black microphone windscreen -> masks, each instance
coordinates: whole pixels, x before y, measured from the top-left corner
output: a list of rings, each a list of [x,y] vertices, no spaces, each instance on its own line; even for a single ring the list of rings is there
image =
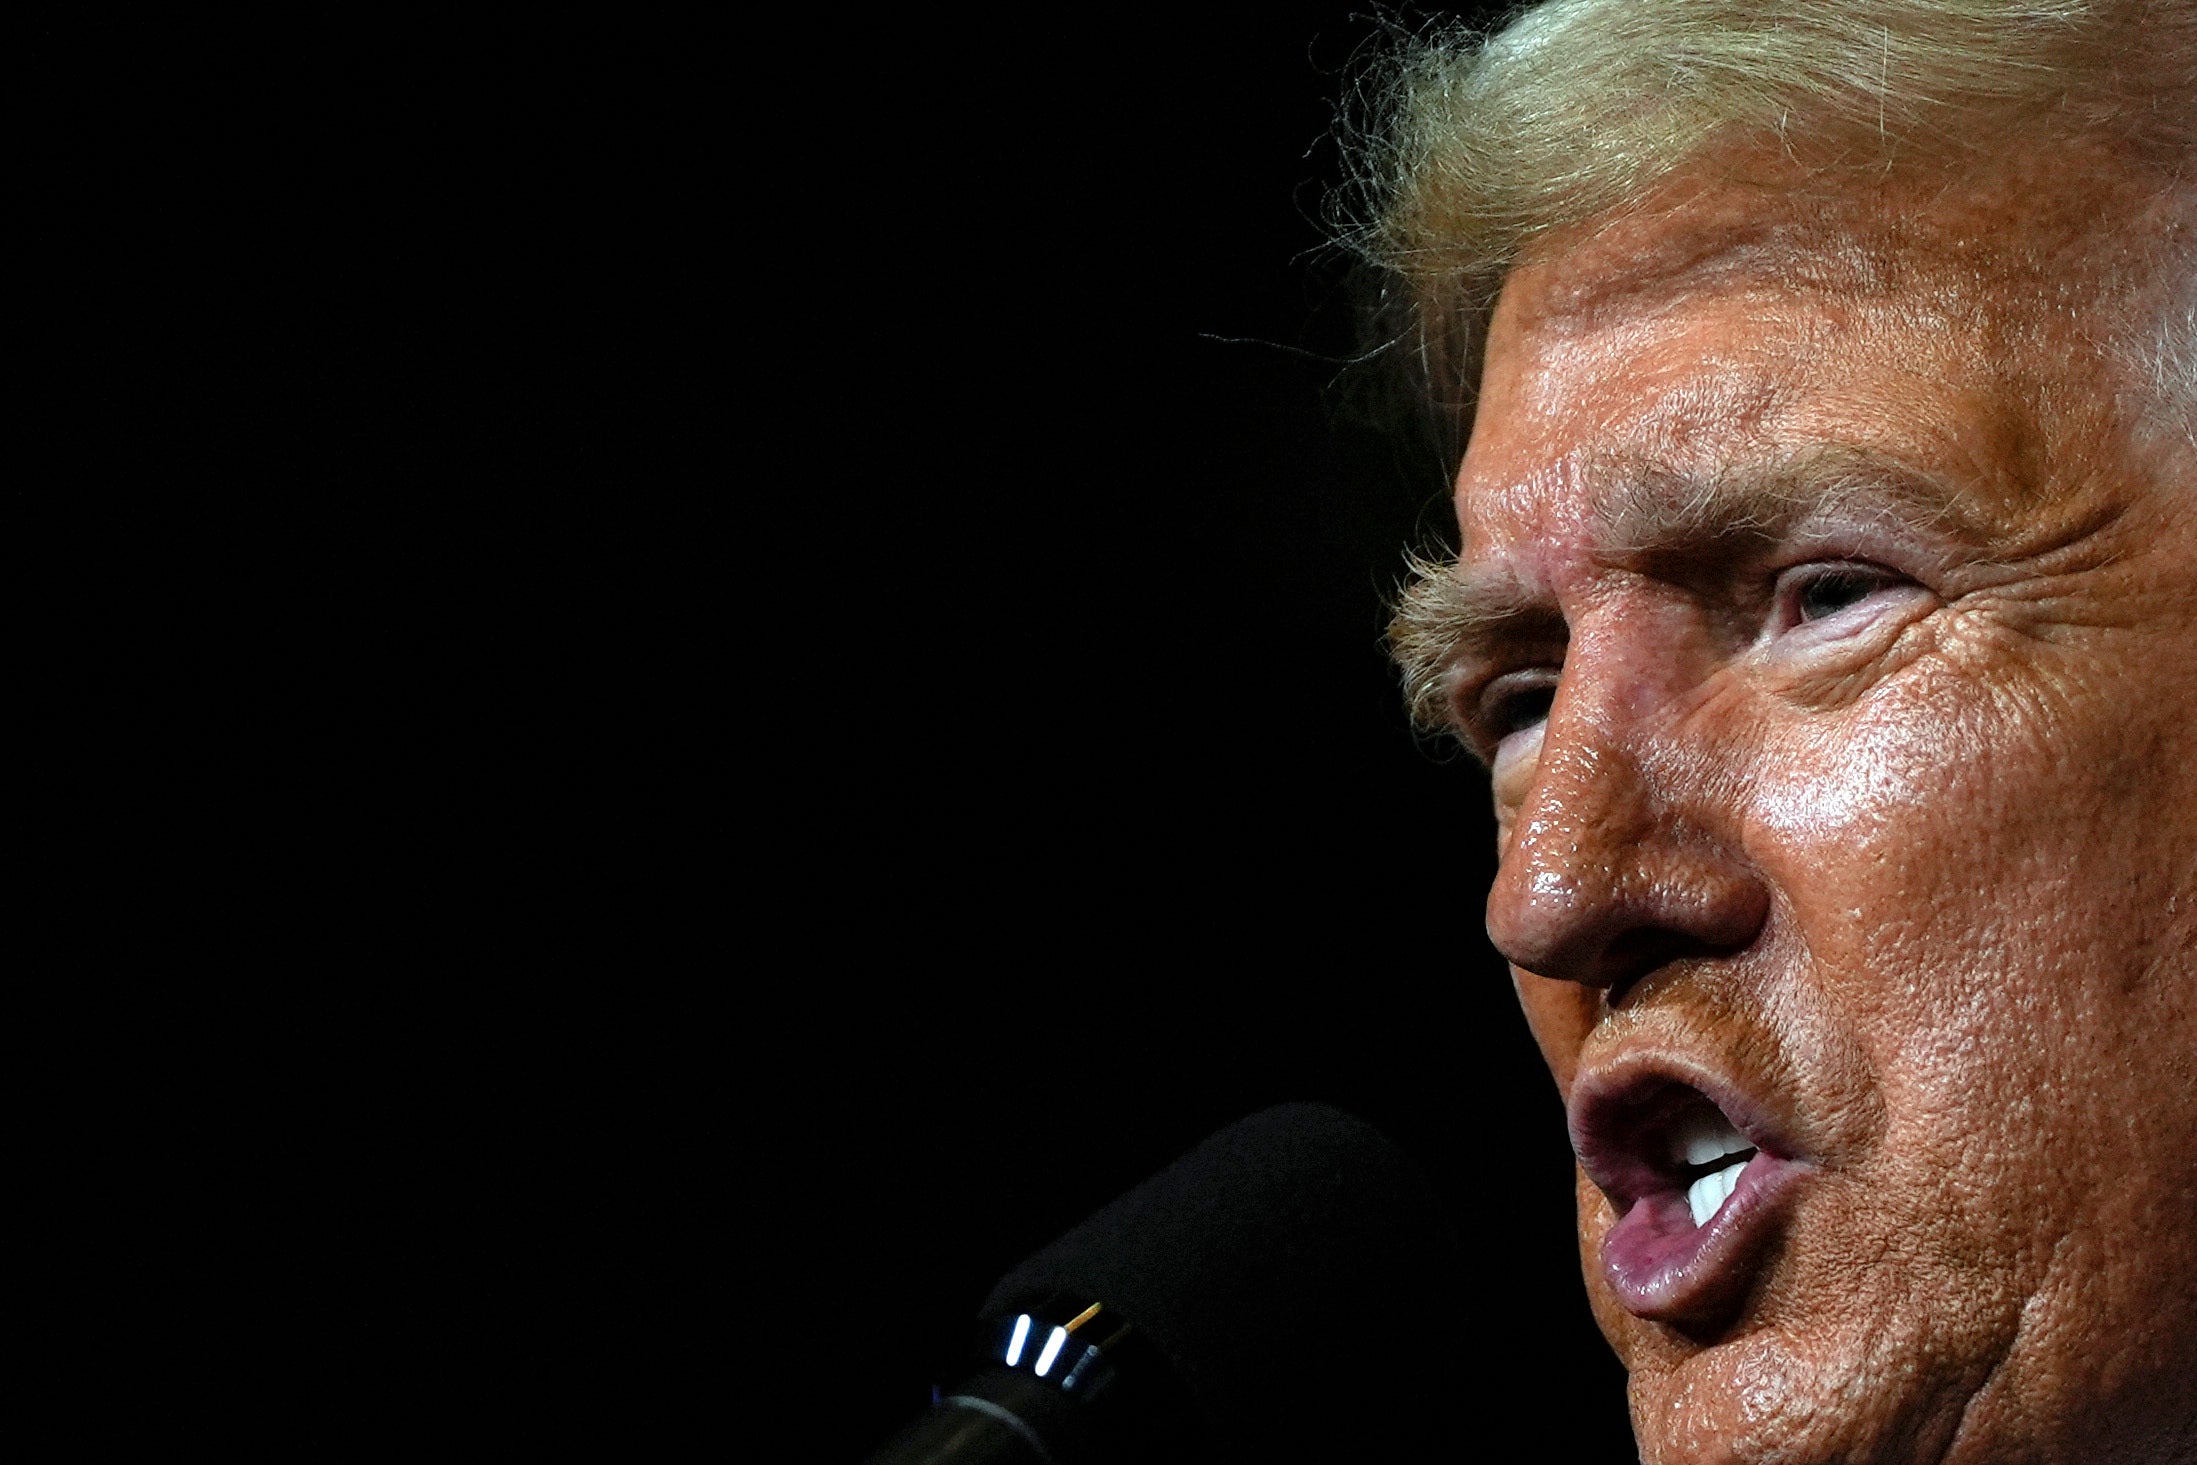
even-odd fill
[[[1000,1281],[981,1316],[1000,1319],[1058,1292],[1100,1301],[1146,1334],[1245,1459],[1278,1460],[1423,1458],[1444,1453],[1444,1396],[1456,1386],[1458,1243],[1418,1166],[1370,1125],[1325,1105],[1291,1104],[1260,1112],[1220,1132],[1038,1253]]]

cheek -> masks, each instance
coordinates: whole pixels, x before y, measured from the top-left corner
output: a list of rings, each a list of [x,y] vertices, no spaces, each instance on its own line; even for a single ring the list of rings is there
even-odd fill
[[[1767,741],[1757,765],[1745,843],[1778,896],[1787,926],[1813,967],[1842,984],[1889,1028],[1925,1016],[1938,1025],[1973,1003],[2080,1003],[2079,989],[2109,975],[2156,923],[2151,877],[2189,857],[2170,813],[2192,795],[2171,787],[2186,762],[2147,745],[2132,750],[2125,720],[2037,686],[1949,667],[1919,675],[1837,719],[1795,718]],[[2063,968],[2080,963],[2072,990]]]
[[[1892,1142],[1875,1125],[1843,1124],[1839,1158],[1851,1163],[1874,1151],[1866,1170],[1887,1188],[1870,1203],[1889,1203],[1915,1186],[1933,1187],[1944,1168],[1977,1158],[1978,1124],[1997,1126],[1990,1113],[2035,1044],[2037,1013],[2025,1011],[2034,976],[2050,970],[2048,933],[2019,927],[2048,919],[2063,897],[2036,887],[2034,831],[2020,829],[2021,756],[1950,717],[1917,722],[1890,714],[1788,746],[1759,790],[1751,850],[1778,898],[1775,940],[1785,953],[1780,968],[1806,977],[1779,988],[1780,1021],[1788,1052],[1818,1084],[1826,1078],[1825,1046],[1846,1055],[1841,1067],[1863,1071]]]
[[[2145,1086],[2189,1038],[2190,1024],[2171,1021],[2156,972],[2174,897],[2163,871],[2187,867],[2191,853],[2171,814],[2189,794],[2171,786],[2181,762],[2143,758],[2149,777],[2130,776],[2121,720],[2011,680],[1949,674],[1920,678],[1827,731],[1785,738],[1756,789],[1752,853],[1778,893],[1780,936],[1806,980],[1791,989],[1786,1031],[1810,1021],[1820,1037],[1846,1046],[1869,1075],[1885,1128],[1843,1152],[1870,1182],[1855,1204],[1931,1218],[1913,1222],[1967,1235],[2016,1272],[2042,1257],[2049,1235],[2101,1204],[2116,1172],[2133,1186],[2158,1165],[2159,1139],[2193,1111]]]
[[[1907,696],[1827,722],[1800,720],[1770,741],[1759,763],[1746,844],[1779,897],[1787,924],[1816,968],[1862,983],[1872,1009],[1893,1023],[1900,1018],[1882,1004],[1922,997],[1886,980],[1913,977],[1935,986],[1953,975],[1946,961],[2006,950],[2003,922],[2009,908],[2036,907],[2038,864],[2064,865],[2067,782],[2061,754],[1997,715],[1975,688],[1933,686],[1931,678]],[[1963,696],[1987,705],[1962,707]]]

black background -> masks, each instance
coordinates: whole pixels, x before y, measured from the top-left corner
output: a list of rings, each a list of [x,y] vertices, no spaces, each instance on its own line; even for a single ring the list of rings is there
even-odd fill
[[[1425,1161],[1468,1238],[1471,1290],[1425,1304],[1456,1319],[1460,1441],[1501,1420],[1562,1421],[1567,1459],[1628,1459],[1621,1374],[1591,1325],[1578,1272],[1561,1110],[1481,927],[1493,836],[1481,774],[1408,730],[1379,638],[1404,546],[1440,535],[1445,467],[1346,362],[1361,345],[1319,202],[1339,176],[1331,110],[1375,24],[1343,5],[1214,6],[1162,22],[834,14],[670,35],[617,27],[190,33],[184,52],[110,32],[67,47],[78,70],[32,107],[63,198],[50,217],[128,221],[80,330],[126,345],[163,473],[128,522],[136,548],[189,568],[136,606],[111,671],[147,803],[113,816],[159,881],[196,891],[143,933],[150,949],[218,952],[209,1001],[146,1008],[233,1123],[136,1115],[136,1142],[215,1189],[289,1173],[282,1294],[295,1430],[326,1454],[423,1438],[524,1447],[752,1440],[768,1420],[807,1433],[799,1458],[858,1459],[954,1377],[990,1283],[1027,1253],[1219,1126],[1276,1101],[1320,1098],[1367,1116]],[[139,1247],[141,1279],[192,1252],[174,1239]]]
[[[1358,347],[1339,254],[1322,248],[1319,202],[1340,171],[1328,130],[1353,54],[1378,28],[1339,6],[1221,7],[1189,22],[1013,35],[914,24],[873,37],[896,108],[897,183],[835,215],[833,325],[847,426],[822,443],[829,508],[805,556],[835,657],[791,768],[743,770],[771,810],[746,835],[760,851],[813,850],[795,950],[735,962],[745,990],[821,989],[799,1031],[754,1028],[754,1061],[794,1079],[800,1106],[768,1118],[797,1157],[790,1194],[757,1185],[757,1212],[825,1242],[828,1280],[795,1330],[808,1357],[858,1357],[843,1442],[856,1451],[954,1377],[975,1305],[1006,1267],[1218,1126],[1277,1100],[1322,1098],[1370,1117],[1427,1161],[1457,1213],[1475,1262],[1471,1295],[1426,1299],[1458,1320],[1460,1439],[1494,1419],[1564,1420],[1569,1459],[1630,1459],[1619,1372],[1592,1326],[1579,1279],[1561,1111],[1481,927],[1493,834],[1477,769],[1410,734],[1378,639],[1403,545],[1439,532],[1445,470],[1380,411],[1379,385],[1340,368]]]

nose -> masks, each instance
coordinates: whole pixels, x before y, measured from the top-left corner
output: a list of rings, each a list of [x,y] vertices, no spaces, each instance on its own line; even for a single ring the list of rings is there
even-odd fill
[[[1535,975],[1602,988],[1619,988],[1674,960],[1730,954],[1754,942],[1770,912],[1770,891],[1741,848],[1743,780],[1712,732],[1656,720],[1643,712],[1655,703],[1640,687],[1596,687],[1575,661],[1551,711],[1537,765],[1517,810],[1486,910],[1491,941],[1513,965]]]

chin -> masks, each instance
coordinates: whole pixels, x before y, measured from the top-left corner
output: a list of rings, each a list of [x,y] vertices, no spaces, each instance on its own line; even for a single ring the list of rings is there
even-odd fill
[[[1607,1286],[1589,1284],[1598,1321],[1628,1368],[1631,1417],[1644,1465],[1976,1465],[2178,1465],[2197,1465],[2197,1359],[2171,1318],[2128,1318],[2105,1327],[2032,1297],[2029,1308],[1980,1296],[1961,1309],[1932,1311],[1888,1298],[1882,1282],[1909,1274],[1888,1252],[1873,1279],[1856,1279],[1843,1308],[1818,1296],[1806,1307],[1759,1292],[1718,1332],[1644,1320],[1625,1311]]]
[[[1758,1329],[1705,1348],[1658,1338],[1635,1350],[1645,1356],[1631,1370],[1630,1405],[1642,1460],[1655,1465],[1736,1462],[1911,1465],[1953,1459],[1949,1452],[1961,1434],[1967,1401],[1988,1374],[1926,1357],[1871,1357],[1895,1340],[1862,1337],[1804,1339]],[[1906,1349],[1916,1349],[1922,1340],[1905,1339]]]
[[[2030,1457],[1986,1439],[1994,1380],[2020,1344],[2024,1313],[2019,1294],[1989,1264],[1966,1272],[1870,1237],[1920,1232],[1869,1211],[1867,1194],[1828,1175],[1804,1174],[1788,1186],[1783,1205],[1754,1220],[1755,1243],[1721,1257],[1721,1286],[1696,1285],[1690,1296],[1631,1289],[1609,1259],[1618,1210],[1582,1172],[1579,1188],[1582,1253],[1597,1321],[1628,1369],[1631,1414],[1642,1460],[1650,1465],[1817,1465],[1922,1465],[1966,1460],[1999,1465]]]

